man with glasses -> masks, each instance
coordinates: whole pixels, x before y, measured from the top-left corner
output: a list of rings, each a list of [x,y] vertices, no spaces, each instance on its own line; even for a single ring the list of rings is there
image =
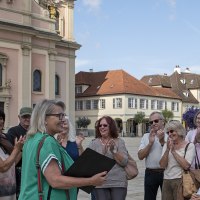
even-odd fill
[[[163,179],[163,175],[164,169],[160,168],[159,162],[161,158],[162,148],[164,144],[167,140],[167,135],[164,131],[164,118],[162,114],[162,113],[155,111],[157,112],[152,112],[149,117],[150,132],[149,133],[145,133],[142,138],[141,141],[138,152],[138,158],[141,160],[145,159],[146,171],[145,169],[144,188],[144,200],[156,200],[157,192],[159,187],[162,188]]]
[[[18,116],[19,120],[19,125],[12,127],[9,129],[6,135],[8,139],[13,145],[14,147],[15,142],[15,138],[19,139],[21,135],[22,136],[25,136],[30,125],[30,120],[32,112],[32,108],[28,107],[22,107]],[[21,168],[22,162],[20,161],[16,166],[16,192],[17,198],[18,198],[20,191],[21,173]]]

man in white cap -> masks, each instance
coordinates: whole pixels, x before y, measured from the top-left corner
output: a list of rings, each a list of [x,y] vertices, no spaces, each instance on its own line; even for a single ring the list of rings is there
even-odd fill
[[[25,136],[30,125],[30,120],[32,112],[32,108],[28,107],[22,107],[18,116],[19,120],[19,125],[12,127],[9,129],[6,135],[8,139],[13,145],[14,147],[15,139],[16,138],[18,138],[18,140],[20,136]],[[18,197],[20,192],[21,174],[21,168],[22,162],[20,161],[16,166],[16,193],[18,199]]]

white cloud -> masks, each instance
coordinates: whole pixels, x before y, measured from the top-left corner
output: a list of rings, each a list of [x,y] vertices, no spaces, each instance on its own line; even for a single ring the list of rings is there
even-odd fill
[[[171,7],[172,8],[176,8],[176,0],[167,0],[167,1]]]
[[[171,20],[175,20],[176,16],[176,0],[167,0],[168,5],[170,6],[170,10],[169,19]]]
[[[101,4],[102,0],[83,0],[83,4],[86,6],[88,6],[90,10],[99,9]]]

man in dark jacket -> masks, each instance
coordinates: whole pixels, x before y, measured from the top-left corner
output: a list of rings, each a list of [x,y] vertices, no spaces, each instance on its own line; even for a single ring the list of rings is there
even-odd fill
[[[30,125],[30,120],[32,112],[32,108],[28,107],[22,107],[18,116],[19,120],[19,125],[12,127],[9,129],[6,135],[8,139],[13,145],[14,147],[15,143],[15,138],[19,139],[21,135],[22,136],[25,136]],[[16,166],[16,186],[17,186],[16,191],[17,199],[18,197],[20,192],[21,174],[21,168],[22,162],[20,161]]]

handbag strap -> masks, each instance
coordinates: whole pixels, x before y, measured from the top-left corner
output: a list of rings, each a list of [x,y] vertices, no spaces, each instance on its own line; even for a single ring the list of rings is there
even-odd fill
[[[200,164],[197,151],[196,146],[195,144],[195,154],[196,152],[195,161],[195,169],[200,169]]]
[[[45,140],[48,135],[45,135],[41,140],[38,145],[36,159],[36,163],[37,173],[38,181],[37,179],[38,185],[37,183],[38,187],[38,190],[39,200],[43,200],[43,194],[44,196],[42,187],[41,174],[41,167],[39,161],[40,151],[43,145]]]
[[[184,157],[184,159],[189,145],[191,143],[187,143],[187,144],[185,148]]]
[[[36,160],[36,164],[38,179],[38,190],[39,200],[43,200],[43,194],[44,196],[42,187],[41,172],[41,168],[39,162],[40,151],[43,145],[45,140],[48,136],[49,135],[45,135],[41,140],[38,145],[37,152]],[[65,171],[64,158],[63,160],[62,152],[60,152],[61,154],[61,163],[62,173],[63,175]],[[50,200],[51,190],[52,192],[52,187],[50,186],[49,185],[48,194],[47,200]],[[67,199],[68,200],[70,200],[69,190],[67,188],[65,191]]]

